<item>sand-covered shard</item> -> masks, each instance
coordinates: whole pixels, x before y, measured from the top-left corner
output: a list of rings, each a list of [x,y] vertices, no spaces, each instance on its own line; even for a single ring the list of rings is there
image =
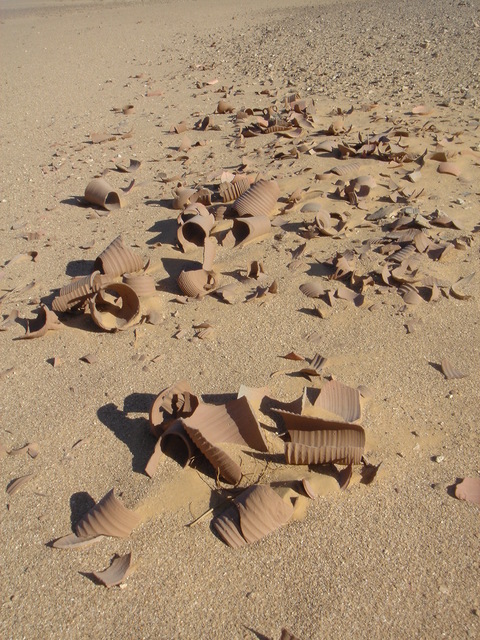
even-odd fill
[[[456,379],[461,379],[467,377],[468,374],[461,371],[454,366],[449,359],[445,358],[441,362],[440,366],[442,372],[447,380]]]
[[[50,330],[57,330],[63,328],[62,324],[59,320],[55,312],[49,309],[43,303],[38,310],[38,317],[34,320],[27,320],[27,326],[26,333],[19,339],[32,339],[42,337]]]
[[[124,538],[128,537],[134,528],[140,524],[142,518],[135,512],[125,507],[114,495],[114,489],[112,489],[93,507],[88,511],[76,525],[76,535],[81,538],[89,538],[101,535],[115,537]]]
[[[143,262],[142,258],[128,247],[125,244],[121,235],[118,235],[96,259],[94,263],[94,269],[99,271],[103,274],[109,275],[113,277],[120,276],[126,273],[134,273],[143,269]]]
[[[240,466],[231,459],[229,455],[218,446],[223,443],[230,443],[244,445],[262,452],[267,452],[268,448],[253,409],[246,396],[242,396],[223,405],[215,405],[200,403],[191,416],[183,419],[185,430],[192,440],[213,466],[228,483],[236,484],[240,481],[242,474]]]
[[[101,583],[108,588],[119,585],[133,572],[134,566],[132,563],[132,554],[129,553],[123,556],[116,556],[112,561],[110,567],[105,570],[91,573]]]
[[[86,201],[101,207],[109,211],[121,208],[125,206],[125,202],[118,191],[117,191],[103,178],[95,178],[87,185],[84,196]]]
[[[212,524],[224,541],[232,548],[237,548],[254,543],[287,523],[293,515],[293,507],[290,501],[285,501],[268,485],[252,485],[234,500],[233,504],[219,516],[214,519]]]

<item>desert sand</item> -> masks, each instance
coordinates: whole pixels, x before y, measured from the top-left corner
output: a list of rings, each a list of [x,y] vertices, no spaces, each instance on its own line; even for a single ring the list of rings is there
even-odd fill
[[[279,639],[283,627],[302,640],[361,638],[477,639],[480,635],[479,505],[455,498],[455,483],[480,474],[478,411],[480,397],[479,260],[480,200],[480,5],[478,1],[322,1],[222,2],[218,0],[121,2],[2,0],[0,4],[1,91],[0,296],[1,327],[0,484],[4,493],[0,521],[1,540],[0,633],[3,638]],[[330,378],[363,390],[361,423],[366,432],[365,458],[380,469],[371,484],[360,483],[361,464],[354,466],[351,484],[341,491],[332,466],[309,470],[320,479],[320,495],[311,501],[299,496],[295,519],[255,543],[233,550],[213,531],[212,519],[235,493],[199,455],[186,468],[166,454],[152,479],[143,472],[156,444],[147,419],[154,397],[177,380],[186,379],[202,401],[217,404],[236,397],[240,387],[268,388],[267,396],[286,403],[301,397],[304,387],[322,388]],[[177,244],[177,212],[172,206],[176,186],[211,188],[216,212],[221,172],[241,173],[278,182],[280,194],[271,216],[274,225],[268,237],[241,248],[223,242],[230,220],[219,220],[211,235],[218,244],[214,266],[220,284],[239,282],[240,292],[232,305],[213,293],[181,304],[178,273],[202,263],[202,247],[183,253]],[[160,311],[155,320],[112,333],[97,328],[89,313],[59,314],[61,328],[36,339],[21,340],[42,302],[47,308],[72,277],[91,274],[96,257],[119,235],[154,271]],[[124,505],[140,514],[141,522],[127,538],[106,537],[90,548],[62,551],[51,542],[72,532],[82,516],[112,488]],[[242,458],[244,487],[255,482],[297,487],[308,467],[284,464],[281,421],[259,410],[258,416],[270,453]],[[420,214],[429,249],[415,251],[415,263],[408,273],[421,299],[409,304],[385,247],[399,217]],[[270,133],[241,138],[240,131],[254,127],[264,111],[285,120],[289,115],[284,98],[296,94],[309,104],[297,139]],[[115,189],[126,189],[126,206],[109,212],[83,201],[86,184],[108,169],[105,177]],[[91,574],[108,567],[115,555],[131,553],[136,568],[120,586],[105,588]],[[337,145],[358,146],[382,134],[395,146],[396,156],[342,157]],[[370,175],[372,188],[349,200],[335,182]],[[327,210],[338,229],[332,236],[320,233],[309,203]],[[356,278],[336,279],[332,259],[349,251]],[[299,373],[317,353],[328,359],[319,376]],[[309,298],[299,287],[319,282],[333,297]],[[265,275],[258,282],[244,279],[250,263],[260,261]],[[333,293],[345,285],[363,293],[356,304]],[[445,358],[466,376],[447,380],[440,367]],[[346,178],[330,171],[355,159],[361,163]],[[135,174],[120,173],[115,167],[134,159],[142,162]],[[32,474],[17,493],[5,492],[16,478]],[[37,442],[38,455],[6,453]],[[209,323],[215,331],[205,340],[197,336],[200,323]],[[216,114],[220,98],[232,103],[233,113]],[[454,174],[439,172],[441,156],[454,164]],[[208,115],[217,128],[194,128]],[[391,205],[386,216],[368,220],[379,208]],[[236,120],[237,111],[254,109],[245,121]],[[188,131],[177,135],[172,128],[185,120]],[[292,351],[302,355],[307,362],[284,359]],[[92,143],[92,133],[106,134],[104,143]],[[327,139],[331,152],[317,147]],[[275,281],[277,293],[264,291]]]

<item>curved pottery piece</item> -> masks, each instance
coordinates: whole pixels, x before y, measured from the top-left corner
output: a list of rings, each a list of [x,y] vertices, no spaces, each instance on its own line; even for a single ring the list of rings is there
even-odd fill
[[[84,196],[85,200],[91,203],[110,211],[123,207],[125,203],[120,194],[103,178],[95,178],[87,185]]]
[[[218,102],[217,109],[217,113],[222,114],[229,113],[233,113],[234,109],[233,105],[226,100],[223,99]]]
[[[77,278],[61,289],[58,296],[52,301],[52,309],[57,312],[65,312],[77,308],[82,307],[87,301],[98,289],[96,285],[96,277],[101,274],[98,270],[91,274],[92,275]]]
[[[91,509],[85,515],[78,523],[76,527],[76,535],[81,538],[99,536],[99,535],[123,538],[128,537],[133,529],[140,524],[141,518],[136,512],[126,508],[114,495],[114,489],[112,489]]]
[[[256,216],[258,217],[236,218],[233,222],[232,232],[234,239],[234,246],[239,247],[245,246],[251,243],[263,240],[270,234],[271,228],[271,224],[270,219],[266,216]]]
[[[124,330],[139,322],[141,317],[140,304],[138,296],[132,288],[125,284],[121,283],[113,283],[95,294],[93,298],[89,301],[90,310],[93,320],[98,326],[107,331],[113,331]]]
[[[123,277],[123,282],[133,290],[141,298],[153,296],[157,293],[154,278],[151,276],[144,273],[140,274],[129,274],[125,273]]]
[[[280,190],[276,181],[259,180],[255,183],[236,200],[231,207],[237,212],[239,217],[258,216],[269,216],[274,208],[280,194]]]
[[[231,182],[222,182],[219,187],[219,193],[224,203],[231,202],[236,200],[244,193],[249,189],[251,185],[250,180],[247,176],[238,176]]]
[[[198,404],[198,400],[192,391],[190,384],[185,380],[180,380],[162,391],[155,399],[150,409],[149,417],[151,432],[157,437],[163,433],[165,429],[164,423],[169,419],[175,419],[181,417],[186,417],[192,413],[196,408]]]
[[[92,572],[94,577],[108,588],[114,586],[119,585],[131,574],[134,569],[132,562],[132,554],[128,552],[128,554],[114,558],[109,568],[105,570],[97,572]]]
[[[235,548],[254,543],[285,524],[289,521],[293,514],[293,507],[291,503],[285,501],[268,485],[253,485],[236,498],[232,506],[219,516],[213,520],[213,526],[228,545]]]
[[[213,292],[217,283],[216,275],[203,269],[197,269],[199,270],[182,271],[179,276],[177,281],[180,288],[185,295],[192,298],[202,298],[209,293]]]
[[[38,310],[38,317],[33,321],[27,319],[27,329],[25,335],[20,337],[23,339],[30,339],[42,337],[50,330],[54,330],[62,328],[63,326],[58,319],[54,311],[49,310],[43,303]]]
[[[197,214],[178,228],[177,233],[177,238],[184,252],[204,245],[205,240],[208,236],[215,222],[214,216],[210,214],[207,216],[201,214]]]
[[[109,275],[113,277],[120,276],[126,273],[133,273],[143,268],[143,262],[141,257],[124,244],[122,236],[120,235],[112,241],[110,245],[96,258],[94,265],[94,269],[98,270],[103,274]]]
[[[194,444],[187,433],[181,420],[176,420],[165,430],[160,439],[160,443],[161,449],[164,453],[169,454],[182,464],[185,466],[194,455],[196,448]]]

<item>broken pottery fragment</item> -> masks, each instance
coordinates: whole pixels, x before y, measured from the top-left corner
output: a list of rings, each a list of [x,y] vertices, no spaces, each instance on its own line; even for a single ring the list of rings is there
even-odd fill
[[[130,159],[129,164],[129,165],[122,164],[120,163],[116,163],[116,167],[120,172],[131,173],[132,173],[138,170],[141,165],[141,161],[134,159]]]
[[[123,283],[113,283],[98,291],[89,301],[89,307],[92,318],[99,327],[107,331],[118,331],[127,329],[140,321],[141,317],[140,300],[134,290],[129,286]]]
[[[121,235],[111,242],[108,246],[96,259],[94,263],[94,269],[98,270],[103,274],[109,275],[113,277],[120,276],[126,273],[133,273],[143,269],[143,262],[140,256],[126,246]]]
[[[455,488],[455,495],[457,499],[464,500],[475,504],[480,505],[480,478],[464,478],[462,482],[458,484]]]
[[[123,277],[123,283],[130,287],[135,292],[139,298],[151,297],[157,293],[154,278],[146,273],[134,274],[125,273]]]
[[[114,489],[111,489],[98,503],[87,512],[77,524],[75,531],[77,536],[87,538],[101,535],[115,537],[124,538],[128,537],[133,529],[140,524],[141,518],[136,512],[126,508],[114,495]]]
[[[101,275],[99,271],[95,271],[90,275],[74,279],[67,285],[61,288],[59,293],[54,299],[52,303],[52,309],[57,312],[64,312],[72,310],[76,308],[80,308],[85,305],[90,297],[99,289],[97,276]]]
[[[252,485],[235,499],[232,505],[219,516],[213,520],[213,525],[226,544],[233,548],[237,548],[254,543],[287,523],[293,515],[293,506],[289,500],[285,501],[268,485]]]
[[[15,495],[19,491],[33,478],[35,474],[31,473],[15,479],[9,483],[6,489],[7,494],[11,496]]]
[[[233,113],[235,109],[231,103],[224,99],[222,99],[218,102],[217,107],[217,113],[221,114],[232,113]]]
[[[462,372],[453,366],[449,359],[445,358],[441,362],[441,368],[442,372],[447,380],[456,379],[460,379],[468,376],[468,374]]]
[[[158,437],[164,432],[170,423],[178,418],[187,417],[195,410],[198,404],[198,399],[193,393],[190,384],[185,380],[179,380],[162,391],[155,399],[150,409],[149,418],[151,432]]]
[[[101,541],[104,539],[104,536],[102,535],[90,537],[78,537],[75,533],[71,533],[56,540],[52,544],[53,548],[66,549],[68,550],[73,549],[83,549],[88,548]]]
[[[119,585],[133,572],[134,568],[132,564],[132,554],[129,553],[123,556],[117,556],[113,559],[109,568],[105,570],[97,572],[92,572],[92,575],[100,582],[108,588]]]
[[[182,292],[188,297],[200,299],[206,295],[213,292],[217,284],[217,275],[211,271],[207,271],[202,268],[188,271],[182,271],[178,277],[177,282]]]
[[[233,246],[238,247],[243,247],[254,242],[258,242],[263,240],[271,233],[271,220],[266,216],[256,216],[256,217],[234,218],[233,225],[231,232],[233,237]]]
[[[455,163],[446,161],[448,162],[440,162],[437,169],[439,173],[451,175],[456,177],[460,176],[461,172],[460,167]]]
[[[49,310],[43,303],[38,310],[38,317],[34,320],[27,320],[27,326],[26,333],[19,339],[30,339],[42,337],[50,330],[55,330],[63,328],[63,327],[54,311]]]
[[[285,628],[282,628],[281,633],[280,640],[299,640],[299,638],[291,633],[290,631]]]
[[[178,241],[184,252],[204,245],[205,240],[208,236],[215,223],[215,219],[213,215],[209,214],[207,216],[200,214],[196,214],[182,225],[178,227],[177,234]],[[188,208],[184,211],[188,213]],[[190,205],[194,207],[196,205]]]
[[[246,191],[236,199],[232,206],[232,208],[240,218],[262,216],[269,216],[274,208],[280,194],[280,190],[276,181],[269,181],[261,179],[256,182]]]
[[[219,187],[219,193],[224,203],[232,202],[236,200],[252,186],[248,176],[243,175],[241,176],[236,176],[232,182],[222,182]]]
[[[87,185],[84,196],[85,200],[91,203],[110,211],[123,207],[125,203],[119,192],[114,189],[104,178],[95,178]]]

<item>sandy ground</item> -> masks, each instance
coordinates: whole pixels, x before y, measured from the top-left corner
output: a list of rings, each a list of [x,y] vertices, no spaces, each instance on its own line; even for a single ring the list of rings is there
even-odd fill
[[[230,3],[215,0],[107,3],[3,0],[0,4],[2,184],[0,198],[0,308],[3,318],[18,310],[18,320],[1,332],[0,441],[8,451],[36,441],[41,453],[2,456],[0,487],[25,474],[35,474],[18,494],[4,494],[1,516],[1,634],[3,638],[279,638],[283,626],[300,638],[478,638],[480,634],[479,507],[453,498],[455,481],[480,474],[478,422],[480,354],[479,308],[480,150],[480,4],[476,2],[308,2]],[[149,430],[148,411],[157,393],[183,377],[205,401],[217,403],[236,396],[240,385],[269,388],[269,396],[287,402],[300,396],[304,386],[321,387],[330,375],[353,387],[366,384],[373,393],[363,409],[367,460],[382,467],[371,485],[359,484],[358,467],[346,492],[324,474],[323,493],[300,518],[249,547],[231,550],[212,532],[210,514],[193,527],[185,526],[228,495],[206,463],[184,468],[166,456],[152,480],[143,471],[156,443]],[[179,305],[177,275],[202,260],[201,248],[183,255],[176,246],[176,213],[171,205],[175,185],[219,185],[218,171],[238,171],[245,161],[248,173],[278,180],[280,223],[266,240],[241,248],[217,247],[216,267],[224,284],[241,279],[250,261],[261,260],[269,283],[276,279],[279,293],[230,305],[211,295]],[[20,340],[41,301],[48,305],[71,277],[90,273],[96,257],[118,234],[147,261],[160,266],[156,274],[162,321],[110,334],[100,330],[87,314],[61,317],[63,328],[33,340]],[[392,182],[418,192],[399,199],[394,214],[409,205],[428,218],[438,209],[455,220],[458,228],[432,226],[425,230],[431,241],[449,243],[452,250],[440,260],[419,254],[419,271],[443,283],[439,300],[406,306],[396,286],[385,287],[379,276],[386,259],[375,250],[394,218],[369,223],[364,218],[390,202]],[[327,172],[343,161],[334,153],[308,151],[323,139],[352,144],[393,128],[409,133],[403,138],[416,158],[427,150],[424,162],[393,164],[367,156],[358,175],[371,175],[377,184],[359,208],[333,194],[338,176]],[[50,542],[70,532],[81,516],[111,488],[144,519],[127,539],[107,538],[89,549],[65,551],[52,548]],[[267,133],[235,145],[239,130],[234,114],[214,114],[219,99],[227,95],[236,109],[276,107],[285,116],[284,97],[295,92],[313,100],[313,127],[294,140]],[[337,289],[324,262],[369,240],[372,249],[357,262],[356,274],[376,276],[361,306],[336,298],[333,307],[304,295],[299,286],[312,281]],[[142,160],[125,208],[106,214],[81,200],[89,180],[104,171],[114,188],[128,187],[131,177],[113,169],[130,158]],[[347,232],[337,237],[304,237],[316,215],[300,211],[307,202],[319,202],[331,213],[347,216]],[[306,474],[306,467],[288,467],[273,454],[257,460],[242,482],[292,481]],[[90,574],[107,567],[114,555],[131,552],[137,567],[123,587],[104,588]],[[292,350],[310,359],[318,352],[329,359],[321,376],[308,380],[296,373],[304,364],[281,358]],[[431,155],[440,143],[450,151],[461,175],[440,174]],[[170,129],[185,119],[193,146],[185,155],[177,149],[182,138]],[[466,300],[449,295],[450,285],[474,271]],[[447,381],[438,367],[445,357],[468,376]],[[280,450],[273,420],[260,416],[272,452]],[[194,324],[210,322],[216,330],[210,341],[197,339]],[[194,123],[210,114],[219,130],[193,130]],[[306,241],[302,265],[289,270],[293,252]],[[346,131],[333,137],[325,133],[339,115]],[[114,140],[92,145],[91,132],[106,132]],[[301,188],[301,200],[286,210],[287,198]],[[429,115],[411,114],[417,105],[432,106]],[[422,169],[418,183],[405,178],[413,169]],[[405,325],[419,319],[418,330],[409,334]],[[91,365],[81,359],[88,353],[97,357]],[[134,105],[133,114],[121,113],[126,104]],[[323,319],[314,309],[322,303]]]

